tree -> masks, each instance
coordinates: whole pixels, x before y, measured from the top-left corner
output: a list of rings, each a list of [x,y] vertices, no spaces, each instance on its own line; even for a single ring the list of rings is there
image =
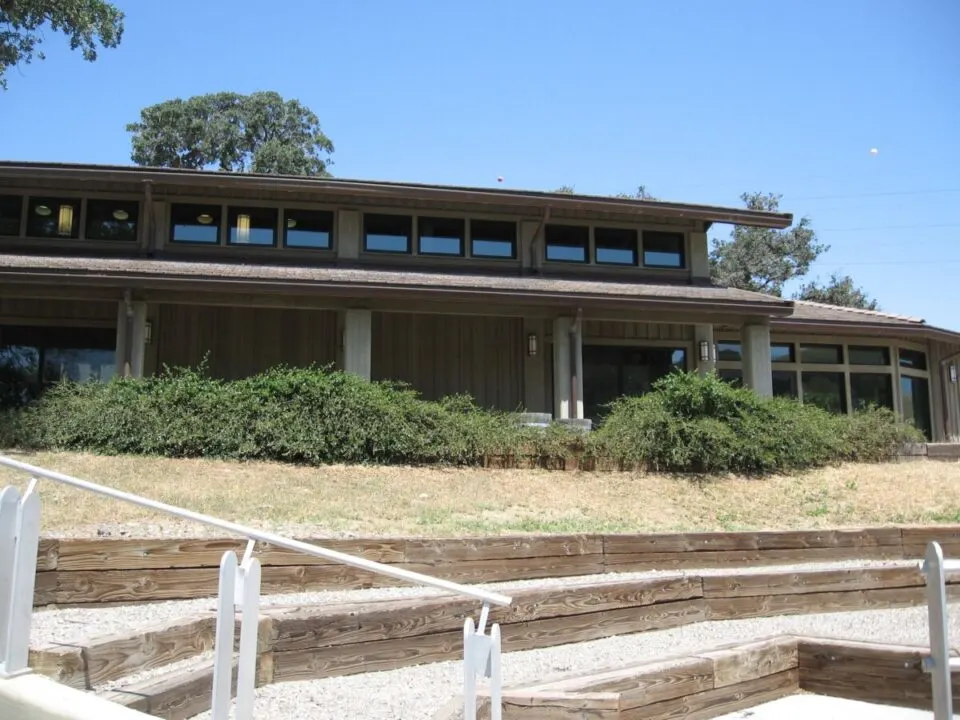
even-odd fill
[[[647,192],[645,185],[639,185],[634,193],[618,193],[612,197],[623,199],[648,200],[656,200],[656,198]],[[574,186],[564,185],[552,191],[561,194],[574,194],[575,190]]]
[[[223,92],[182,99],[173,99],[142,109],[139,122],[129,124],[126,130],[132,134],[132,161],[142,166],[206,169],[216,167],[219,171],[321,176],[328,176],[329,156],[334,150],[333,142],[321,131],[319,117],[297,100],[284,100],[277,92],[256,92],[250,95]]]
[[[876,300],[869,297],[862,288],[857,287],[850,276],[834,273],[827,284],[821,285],[814,281],[805,284],[793,298],[810,301],[826,304],[871,310],[880,310],[879,305]]]
[[[732,287],[781,296],[785,282],[806,275],[811,264],[830,247],[819,242],[808,218],[803,216],[793,227],[783,230],[742,226],[735,226],[728,241],[713,239],[710,257],[712,275],[719,283]],[[748,209],[773,212],[778,211],[781,194],[745,193],[740,197]]]
[[[72,50],[80,49],[85,60],[93,62],[97,59],[98,44],[104,48],[116,48],[122,39],[124,14],[113,5],[103,0],[0,0],[0,88],[7,89],[6,69],[22,64],[29,64],[35,57],[41,60],[45,59],[45,54],[37,48],[43,41],[43,27],[48,26],[54,31],[66,34]]]

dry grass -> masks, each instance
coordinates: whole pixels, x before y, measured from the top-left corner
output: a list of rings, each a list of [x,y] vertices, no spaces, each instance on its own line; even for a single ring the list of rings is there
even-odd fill
[[[812,528],[895,523],[960,522],[960,464],[925,462],[878,465],[849,465],[797,475],[755,480],[734,477],[711,479],[617,473],[582,473],[333,466],[314,469],[273,464],[130,457],[108,457],[68,453],[16,454],[17,459],[220,517],[294,533],[383,535],[390,534],[435,536],[527,532],[658,531]],[[62,535],[107,532],[202,534],[197,525],[184,526],[119,502],[46,482],[42,484],[44,532]],[[0,485],[25,479],[0,467]]]

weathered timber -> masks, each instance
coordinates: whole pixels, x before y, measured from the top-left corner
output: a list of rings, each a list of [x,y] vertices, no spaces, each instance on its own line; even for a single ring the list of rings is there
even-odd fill
[[[733,685],[769,675],[775,674],[798,667],[798,644],[795,638],[787,636],[781,636],[733,646],[719,648],[699,654],[699,657],[711,661],[714,687],[718,688]]]
[[[901,545],[900,529],[895,527],[838,530],[759,531],[658,534],[648,533],[607,535],[603,536],[605,555],[649,553],[676,553],[763,550],[798,550],[840,548],[859,548]]]
[[[901,559],[901,546],[889,546],[835,547],[800,549],[689,551],[654,553],[629,553],[604,555],[606,572],[628,572],[675,569],[701,569],[732,566],[751,566],[824,562],[861,559]]]
[[[57,600],[58,574],[56,571],[45,571],[36,573],[35,579],[34,600],[33,602],[34,606],[42,606],[55,604]]]
[[[37,566],[37,572],[56,570],[58,566],[60,539],[41,538],[38,545]]]
[[[541,694],[535,691],[528,693],[505,693],[502,698],[503,720],[615,720],[620,717],[618,694],[601,692],[568,694],[559,691],[555,693]],[[489,697],[482,697],[483,702],[478,717],[482,720],[489,720]]]
[[[704,599],[709,620],[737,619],[811,613],[822,613],[910,607],[923,604],[926,600],[923,587],[809,593],[790,595],[782,594],[739,597],[716,597]]]
[[[120,686],[111,691],[103,693],[102,697],[113,702],[165,720],[185,720],[210,709],[213,672],[213,660],[208,660],[193,666],[172,671],[148,680]],[[231,694],[236,695],[237,665],[235,660],[232,669]]]
[[[925,578],[916,567],[870,567],[815,571],[781,571],[727,575],[704,576],[702,580],[705,597],[739,597],[763,595],[812,593],[830,591],[839,591],[915,587],[924,586]]]

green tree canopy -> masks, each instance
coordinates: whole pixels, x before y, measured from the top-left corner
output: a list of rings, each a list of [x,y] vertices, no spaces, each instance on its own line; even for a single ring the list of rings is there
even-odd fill
[[[297,100],[284,100],[277,92],[256,92],[249,95],[223,92],[182,99],[173,99],[142,109],[139,122],[128,124],[127,129],[132,135],[132,161],[143,166],[201,169],[216,168],[221,171],[320,176],[327,176],[334,147],[332,141],[321,131],[319,117]]]
[[[880,306],[875,299],[870,298],[862,288],[856,286],[851,276],[834,273],[826,284],[822,284],[812,281],[802,286],[798,293],[793,297],[797,299],[817,302],[826,304],[871,310],[879,310]]]
[[[830,247],[819,242],[808,218],[804,216],[790,228],[783,230],[742,226],[735,226],[729,240],[713,239],[710,254],[711,271],[715,280],[727,286],[781,296],[785,284],[790,280],[806,275],[812,263]],[[740,196],[747,209],[774,212],[778,211],[781,194],[745,193]]]
[[[55,32],[61,32],[67,36],[72,50],[80,49],[85,60],[96,61],[98,46],[115,49],[120,43],[124,27],[124,14],[113,5],[103,0],[0,0],[0,88],[7,89],[6,69],[22,64],[29,64],[35,57],[42,60],[46,57],[38,47],[44,40],[43,29],[48,26]]]
[[[649,200],[656,200],[655,197],[648,193],[645,185],[638,185],[637,190],[633,193],[616,193],[613,197],[624,199]],[[574,186],[568,185],[563,185],[552,192],[563,194],[574,194],[575,190]]]

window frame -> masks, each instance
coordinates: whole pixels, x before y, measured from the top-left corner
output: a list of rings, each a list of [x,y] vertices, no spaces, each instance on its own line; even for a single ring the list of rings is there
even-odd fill
[[[667,230],[654,227],[640,227],[640,240],[639,255],[640,267],[657,270],[689,271],[689,232],[682,229]],[[664,235],[678,235],[680,239],[680,247],[679,251],[680,265],[669,265],[648,263],[646,257],[646,244],[645,237],[648,233]]]
[[[223,212],[223,223],[224,227],[223,244],[228,247],[241,248],[248,250],[252,248],[261,249],[277,248],[280,242],[279,231],[283,215],[281,207],[272,205],[240,204],[225,204]],[[272,230],[273,238],[271,243],[241,243],[231,239],[234,230],[233,217],[236,212],[237,219],[243,210],[252,211],[258,210],[271,212],[275,215]]]
[[[279,207],[279,232],[277,248],[288,252],[325,253],[332,254],[337,250],[339,215],[336,207],[327,205],[285,204]],[[329,243],[328,247],[316,247],[293,245],[287,245],[287,236],[289,228],[287,226],[287,213],[292,212],[328,213],[331,217],[331,222]]]
[[[413,232],[416,239],[415,245],[416,249],[414,255],[433,258],[467,258],[467,252],[469,216],[449,216],[429,214],[417,214],[414,219],[413,226]],[[420,222],[424,220],[459,222],[462,226],[462,231],[459,240],[459,248],[457,253],[431,252],[423,250],[423,241],[424,237]],[[450,240],[456,239],[450,236]],[[439,238],[444,236],[434,236]]]
[[[227,222],[227,204],[212,202],[203,203],[191,199],[184,202],[169,202],[167,216],[167,242],[176,247],[225,247],[225,227]],[[205,208],[209,209],[216,208],[218,213],[216,226],[217,232],[217,237],[215,242],[191,240],[179,240],[175,238],[176,223],[173,218],[174,207],[184,207]]]
[[[593,224],[590,229],[589,244],[593,263],[600,266],[626,268],[635,268],[640,266],[641,254],[641,244],[642,230],[636,227],[627,227],[603,224]],[[633,261],[628,263],[600,260],[599,253],[601,246],[597,239],[597,230],[633,234]],[[622,250],[622,248],[608,248],[603,249]]]
[[[521,223],[517,220],[505,220],[495,217],[485,217],[477,215],[468,215],[466,219],[466,232],[465,245],[466,257],[473,258],[484,261],[516,261],[519,257],[519,248],[521,241]],[[506,225],[512,225],[514,229],[511,245],[511,252],[510,256],[476,253],[474,246],[475,239],[473,229],[473,225],[475,221],[491,223],[500,223]],[[507,242],[500,240],[485,240],[491,242]]]
[[[415,244],[414,239],[417,235],[418,230],[416,220],[418,216],[414,213],[388,212],[378,210],[376,211],[361,211],[360,226],[360,253],[381,256],[414,256]],[[410,224],[406,250],[393,250],[371,249],[367,242],[367,216],[409,218]]]
[[[593,225],[581,223],[560,221],[562,222],[543,223],[543,260],[547,263],[571,266],[585,266],[594,264],[592,260],[593,230]],[[550,227],[586,230],[585,244],[583,246],[584,255],[582,260],[558,259],[549,257],[550,244],[547,237],[547,231]],[[559,245],[555,247],[563,247],[567,248],[580,247],[577,245]]]
[[[21,227],[23,234],[23,239],[40,241],[46,243],[54,243],[58,242],[73,243],[84,240],[84,233],[86,222],[86,196],[70,193],[55,192],[48,194],[26,195],[26,206],[21,222]],[[30,234],[30,213],[35,201],[69,201],[75,209],[72,226],[77,229],[68,236],[58,235],[54,237]]]
[[[17,227],[16,234],[12,235],[4,235],[0,234],[0,238],[11,239],[19,239],[25,237],[25,232],[28,207],[28,195],[22,192],[10,191],[0,190],[0,195],[7,197],[19,199],[19,208],[17,220]]]

